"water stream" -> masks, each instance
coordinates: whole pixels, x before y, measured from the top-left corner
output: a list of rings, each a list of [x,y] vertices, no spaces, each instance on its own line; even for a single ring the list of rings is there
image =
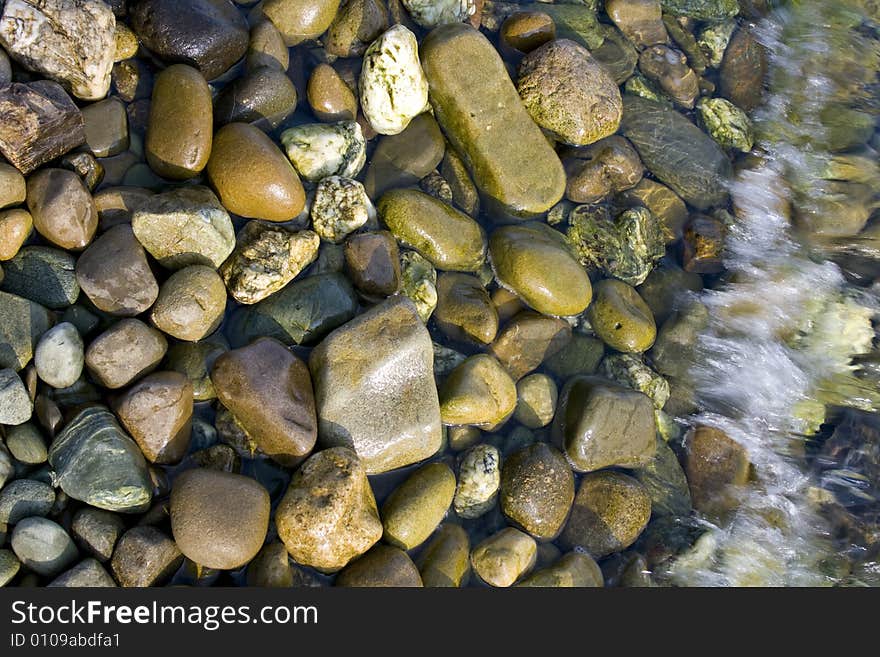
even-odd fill
[[[747,448],[753,468],[752,482],[735,514],[717,525],[710,524],[690,552],[677,560],[666,575],[679,585],[833,585],[841,579],[827,564],[841,548],[835,544],[832,524],[821,502],[831,501],[811,457],[819,433],[828,431],[826,412],[841,407],[877,411],[878,383],[853,361],[855,356],[872,352],[875,334],[872,323],[878,307],[876,276],[860,257],[878,244],[871,236],[871,223],[855,238],[874,206],[863,188],[877,178],[877,153],[864,145],[839,150],[841,130],[858,123],[848,112],[874,111],[878,48],[874,27],[877,11],[871,4],[849,0],[841,2],[793,2],[761,21],[753,31],[769,56],[769,91],[764,104],[755,114],[757,144],[749,165],[737,173],[730,188],[735,213],[726,242],[725,266],[729,272],[723,284],[696,296],[709,311],[709,325],[700,336],[691,373],[700,411],[687,420],[718,427]],[[876,555],[865,554],[863,567],[876,569]]]

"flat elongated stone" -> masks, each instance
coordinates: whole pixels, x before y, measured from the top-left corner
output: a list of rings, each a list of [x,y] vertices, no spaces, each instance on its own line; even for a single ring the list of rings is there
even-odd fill
[[[433,351],[429,334],[411,301],[404,297],[392,297],[327,336],[312,352],[309,362],[315,389],[320,442],[326,446],[343,445],[356,450],[369,474],[376,474],[417,462],[435,453],[440,447],[442,439],[438,396],[433,377]]]
[[[152,498],[152,484],[145,459],[134,441],[124,433],[111,412],[104,407],[94,406],[85,409],[76,415],[56,438],[49,451],[49,462],[56,473],[56,481],[63,491],[72,498],[106,510],[134,513],[145,511]]]
[[[676,111],[649,100],[628,95],[624,99],[624,112],[621,128],[624,135],[633,143],[647,168],[660,180],[669,186],[686,201],[698,209],[704,209],[723,202],[727,196],[725,184],[731,173],[730,161],[714,140]]]
[[[98,100],[106,96],[110,86],[115,47],[115,17],[106,3],[100,0],[7,0],[0,21],[0,41],[12,57],[27,68],[59,81],[69,88],[76,97],[85,100]]]
[[[7,425],[20,425],[30,419],[34,407],[26,388],[20,377],[12,369],[0,369],[0,424]]]
[[[422,65],[429,82],[429,98],[437,119],[451,143],[462,156],[491,212],[506,216],[529,217],[545,212],[562,198],[565,186],[565,174],[560,161],[544,136],[526,112],[500,57],[490,42],[476,30],[464,24],[439,26],[425,38],[420,49]]]
[[[0,291],[0,368],[10,368],[18,372],[31,360],[37,340],[49,329],[53,321],[48,310],[41,305],[18,296]]]
[[[50,81],[41,80],[29,84],[15,83],[0,89],[0,151],[9,162],[26,175],[42,165],[66,153],[85,141],[84,121],[80,111],[60,85]]]

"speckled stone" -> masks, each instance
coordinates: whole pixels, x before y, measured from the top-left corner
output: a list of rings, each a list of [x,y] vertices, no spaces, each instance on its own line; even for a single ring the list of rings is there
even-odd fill
[[[137,319],[122,319],[94,339],[88,346],[85,356],[85,362],[90,374],[102,385],[111,389],[121,388],[157,367],[166,353],[168,346],[167,340],[160,332]]]

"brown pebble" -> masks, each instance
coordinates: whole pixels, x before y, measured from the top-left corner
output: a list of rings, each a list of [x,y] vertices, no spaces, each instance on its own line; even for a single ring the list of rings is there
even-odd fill
[[[160,332],[137,319],[131,318],[118,321],[91,342],[85,352],[85,363],[90,373],[99,384],[108,388],[121,388],[156,368],[159,364],[167,351],[167,340]]]
[[[150,315],[151,320],[155,326],[164,332],[180,340],[197,341],[213,333],[221,323],[225,309],[227,296],[225,284],[214,269],[203,265],[193,265],[174,272],[162,285]]]
[[[10,260],[16,255],[30,234],[33,226],[33,221],[30,213],[22,209],[0,210],[0,261]]]
[[[27,182],[27,204],[33,219],[34,228],[48,241],[66,250],[82,250],[92,239],[98,226],[98,213],[92,196],[77,174],[64,169],[46,168],[31,175]]]
[[[527,53],[556,38],[556,27],[554,21],[548,14],[538,11],[521,11],[513,14],[507,18],[501,26],[499,34],[500,45],[504,48],[522,53]]]
[[[313,71],[309,79],[307,91],[307,100],[314,115],[321,121],[327,122],[350,121],[356,119],[358,108],[357,101],[351,89],[330,65],[321,62]]]
[[[400,286],[401,274],[399,252],[397,242],[389,231],[356,234],[349,237],[345,244],[344,251],[347,269],[355,286],[365,294],[384,297],[395,293]]]

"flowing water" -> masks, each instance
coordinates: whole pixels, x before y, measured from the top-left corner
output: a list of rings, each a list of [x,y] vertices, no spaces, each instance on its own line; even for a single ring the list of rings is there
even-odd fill
[[[878,378],[859,359],[871,363],[878,303],[876,261],[877,241],[870,223],[855,237],[871,212],[877,173],[877,153],[865,145],[840,149],[842,129],[853,128],[862,116],[874,117],[878,47],[875,30],[877,7],[864,1],[789,2],[756,25],[755,36],[769,52],[769,92],[763,107],[755,112],[757,144],[748,167],[741,169],[730,184],[735,216],[729,228],[725,258],[726,282],[696,296],[709,312],[709,325],[700,337],[692,372],[700,412],[687,420],[718,427],[747,448],[753,466],[752,483],[735,513],[717,525],[710,524],[691,550],[674,562],[665,576],[678,585],[822,585],[863,583],[846,568],[839,572],[832,564],[855,559],[858,572],[878,572],[877,556],[869,546],[841,543],[831,509],[843,509],[851,518],[877,502],[866,490],[878,485],[846,464],[815,457],[833,425],[834,408],[878,409]],[[858,506],[841,502],[845,491],[859,499]]]

